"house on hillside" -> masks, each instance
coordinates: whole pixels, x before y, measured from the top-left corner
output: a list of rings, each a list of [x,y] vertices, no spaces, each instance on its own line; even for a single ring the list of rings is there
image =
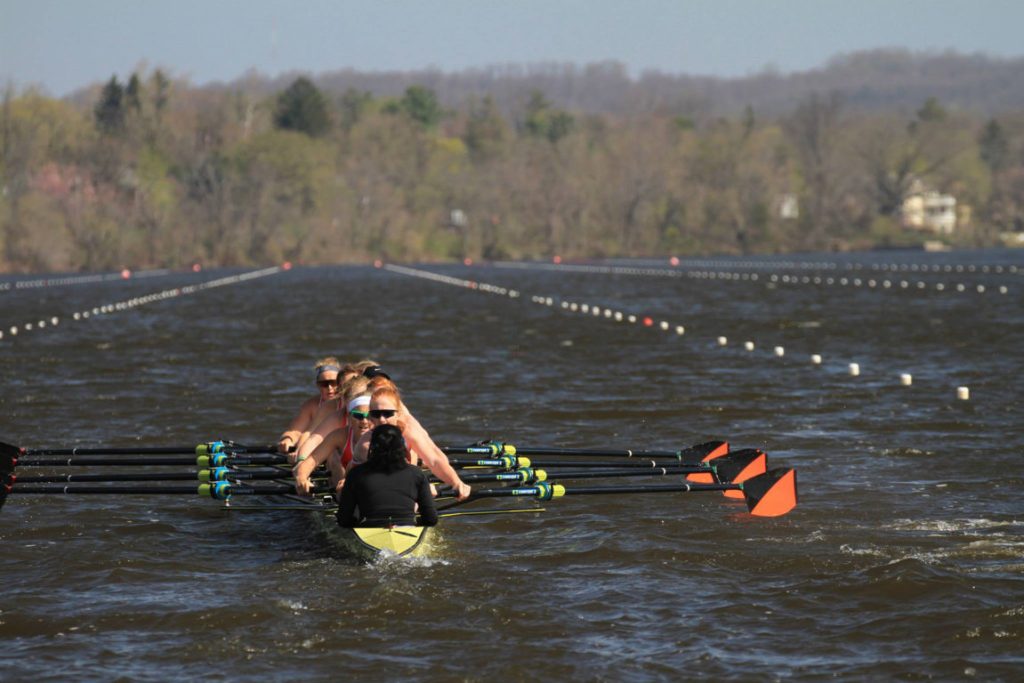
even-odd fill
[[[915,180],[908,195],[904,200],[901,209],[901,216],[902,224],[905,228],[945,235],[951,235],[957,227],[957,201],[955,197],[926,187],[921,181]]]

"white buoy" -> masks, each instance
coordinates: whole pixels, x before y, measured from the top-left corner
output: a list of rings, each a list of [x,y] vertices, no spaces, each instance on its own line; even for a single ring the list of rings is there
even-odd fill
[[[860,372],[860,367],[858,363],[849,363],[849,374],[852,376],[859,376]]]
[[[781,346],[775,346],[774,349],[774,354],[778,357],[783,357],[785,352],[784,353],[784,348]]]
[[[588,304],[582,304],[580,307],[581,312],[584,313],[588,313],[590,308]]]
[[[618,311],[616,311],[614,315],[614,319],[619,322],[621,322],[622,321],[624,317],[622,313]]]
[[[660,328],[664,331],[665,331],[669,330],[670,326],[670,324],[666,321],[661,321],[660,326]]]
[[[33,327],[32,323],[27,323],[23,325],[23,329],[26,331],[30,331],[34,328]]]
[[[59,324],[59,319],[57,316],[53,316],[50,320],[51,324],[55,326]]]
[[[957,398],[960,400],[965,400],[965,401],[970,399],[970,391],[968,387],[964,386],[957,387]]]
[[[12,336],[16,336],[18,334],[18,330],[17,326],[11,326],[9,330],[9,331]]]
[[[568,302],[564,301],[562,301],[561,304],[561,308],[566,309],[568,309],[569,305]]]
[[[629,323],[636,323],[637,320],[637,316],[630,314],[627,319]]]
[[[685,327],[681,325],[676,325],[675,330],[676,334],[682,336],[685,332]]]
[[[727,337],[723,336],[718,336],[717,341],[718,345],[722,346],[726,346],[728,342]]]
[[[754,342],[752,341],[746,341],[744,344],[744,348],[748,351],[753,351],[755,347]]]
[[[81,317],[81,315],[78,311],[74,312],[73,317],[74,320],[79,320]]]
[[[900,376],[900,381],[901,385],[906,386],[912,386],[912,375],[907,373],[902,373]]]

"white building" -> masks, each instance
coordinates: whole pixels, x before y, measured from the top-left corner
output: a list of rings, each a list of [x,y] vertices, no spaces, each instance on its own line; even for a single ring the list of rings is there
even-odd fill
[[[910,193],[903,201],[901,212],[902,223],[904,227],[912,229],[931,232],[944,235],[951,235],[957,227],[957,202],[955,197],[932,190],[925,189],[922,183],[915,181]]]

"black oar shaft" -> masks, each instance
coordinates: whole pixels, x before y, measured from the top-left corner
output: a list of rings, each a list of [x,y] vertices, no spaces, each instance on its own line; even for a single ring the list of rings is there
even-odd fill
[[[607,448],[582,448],[532,447],[515,446],[511,444],[489,443],[460,447],[446,447],[442,448],[446,455],[461,455],[490,456],[511,455],[534,456],[602,456],[636,458],[665,458],[688,464],[699,462],[710,456],[718,456],[728,453],[729,447],[725,441],[710,441],[679,450],[662,450]]]
[[[57,448],[23,448],[0,442],[0,448],[17,451],[21,456],[48,456],[143,455],[185,455],[190,454],[199,455],[217,453],[277,453],[277,445],[243,445],[228,441],[211,441],[197,444],[174,446],[146,447],[141,446],[123,447]]]
[[[454,467],[514,467],[518,466],[545,467],[572,467],[581,468],[598,467],[603,468],[616,467],[654,470],[660,468],[673,466],[673,463],[654,460],[627,460],[619,462],[574,460],[535,460],[531,458],[503,456],[505,458],[484,458],[480,459],[458,458],[449,458],[449,463]],[[710,470],[707,465],[694,465],[692,472],[705,472]],[[677,464],[676,466],[689,467],[689,465]]]
[[[94,495],[205,495],[218,498],[206,492],[210,485],[188,486],[171,485],[141,486],[87,486],[75,485],[61,486],[29,485],[23,486],[18,484],[8,493],[12,494]],[[227,488],[232,496],[289,493],[295,491],[291,485],[282,484],[278,486],[244,486],[232,485]]]
[[[211,461],[221,457],[226,465],[265,465],[287,463],[287,458],[282,455],[267,454],[263,455],[245,455],[220,454],[212,456],[183,457],[142,457],[138,458],[126,457],[99,457],[79,456],[64,458],[23,457],[18,459],[18,467],[34,466],[47,467],[80,466],[84,467],[99,466],[203,466],[219,464]]]
[[[17,485],[44,483],[108,482],[157,481],[217,481],[290,479],[291,472],[277,469],[247,471],[243,470],[231,470],[221,473],[209,470],[202,470],[190,472],[163,472],[159,471],[131,473],[71,474],[47,475],[29,475],[16,477]]]

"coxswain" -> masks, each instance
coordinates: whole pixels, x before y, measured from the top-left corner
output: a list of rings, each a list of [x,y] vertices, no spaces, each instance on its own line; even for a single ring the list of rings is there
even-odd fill
[[[421,527],[437,525],[438,517],[426,474],[408,462],[406,457],[407,447],[401,431],[396,425],[380,424],[365,435],[368,445],[368,460],[350,471],[341,490],[337,515],[338,524],[343,528],[365,527],[414,526],[417,520],[417,508]]]

